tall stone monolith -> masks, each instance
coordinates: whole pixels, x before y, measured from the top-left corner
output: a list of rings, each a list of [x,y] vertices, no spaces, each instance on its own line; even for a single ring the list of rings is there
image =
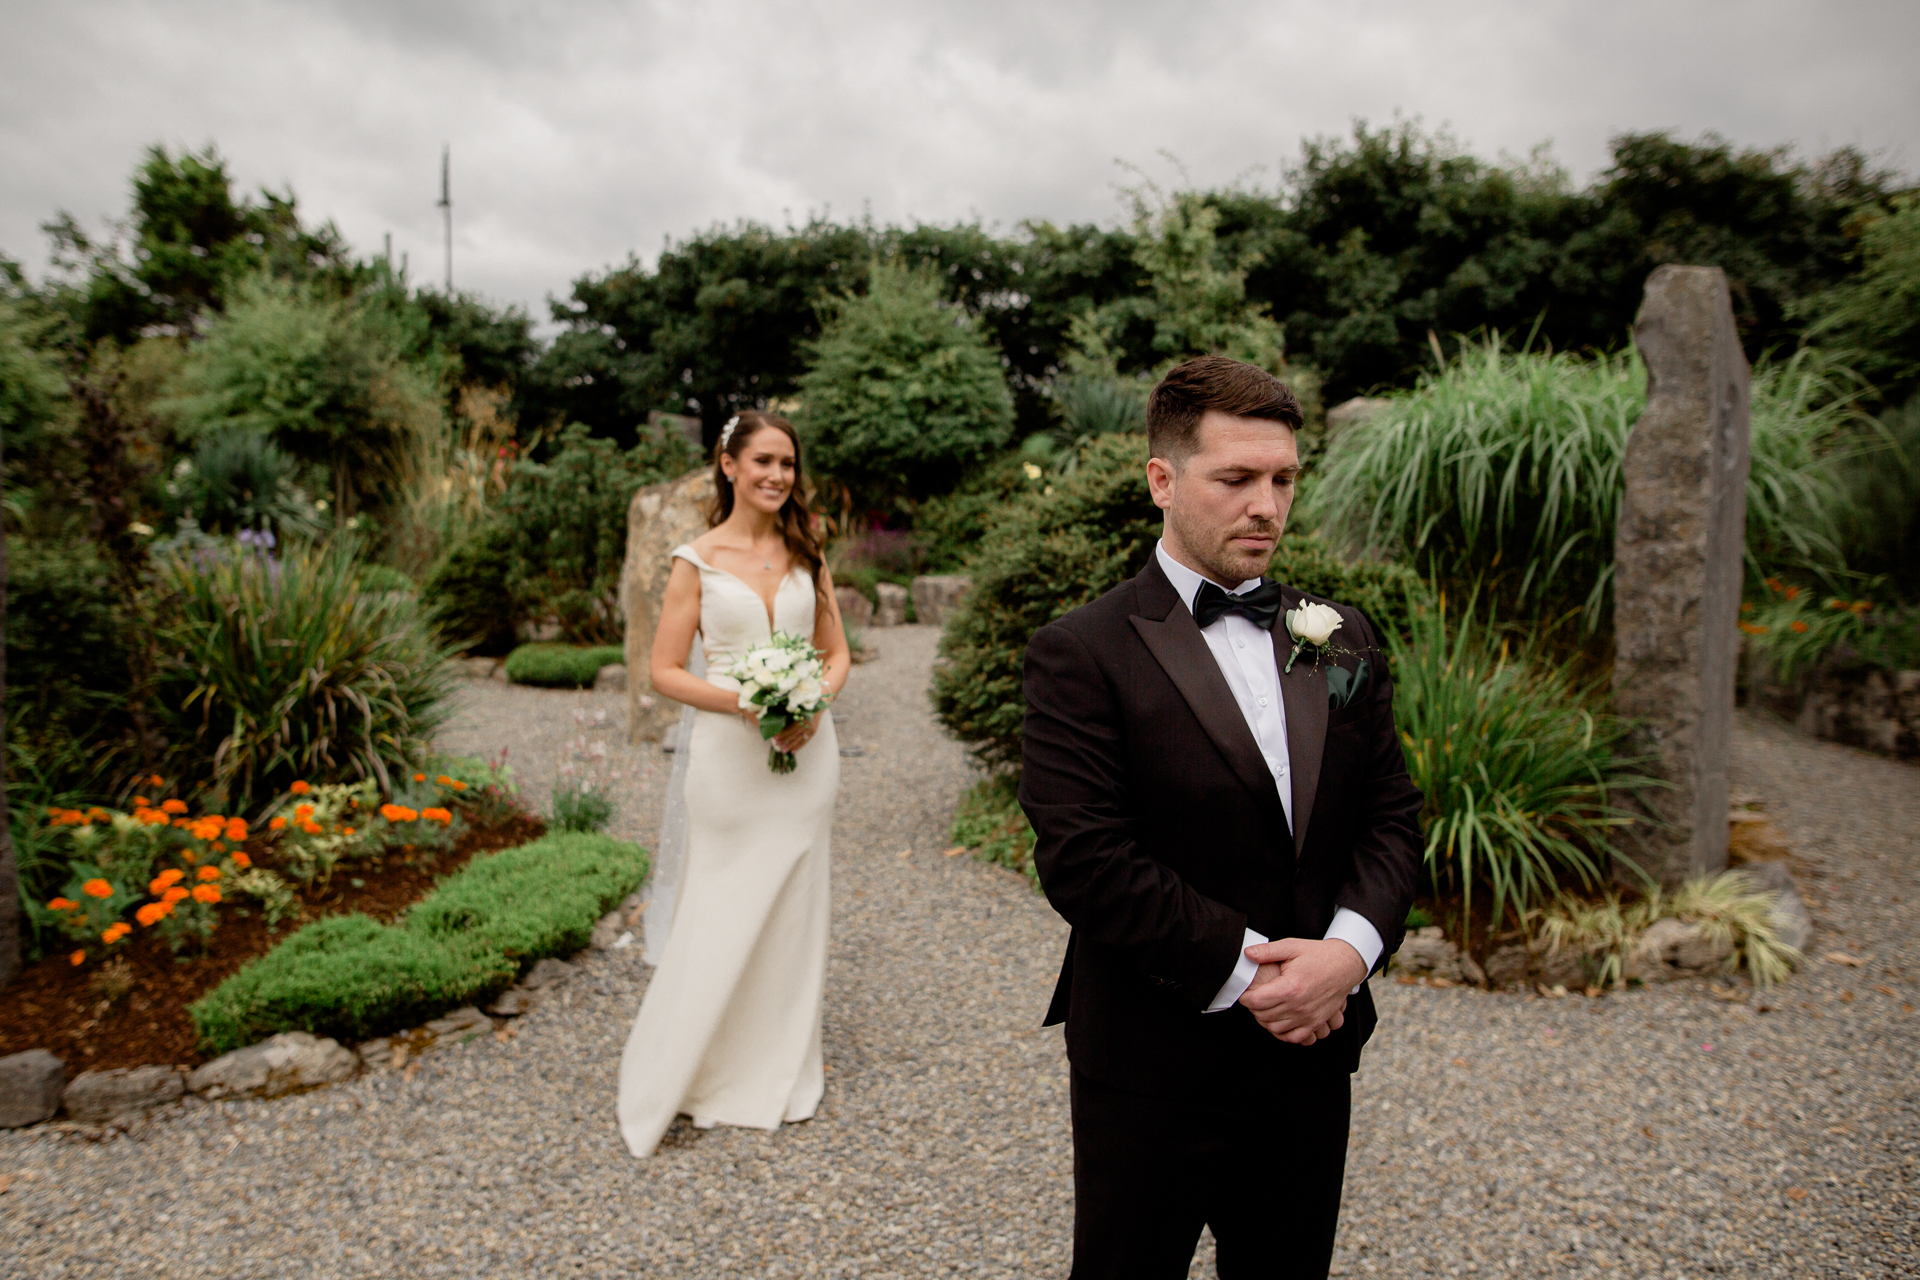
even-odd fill
[[[708,529],[707,513],[714,491],[711,468],[704,468],[673,480],[640,489],[630,503],[628,536],[619,594],[625,621],[624,646],[629,707],[629,737],[632,742],[657,741],[679,721],[682,705],[655,696],[648,675],[654,634],[671,567],[671,553],[675,547],[693,540]]]
[[[1648,277],[1633,336],[1648,373],[1648,406],[1628,437],[1616,547],[1614,691],[1616,710],[1639,725],[1639,745],[1665,786],[1615,800],[1660,820],[1623,829],[1622,851],[1667,885],[1726,867],[1728,842],[1728,764],[1734,697],[1747,483],[1750,461],[1749,367],[1737,338],[1725,276],[1719,268],[1661,266]]]

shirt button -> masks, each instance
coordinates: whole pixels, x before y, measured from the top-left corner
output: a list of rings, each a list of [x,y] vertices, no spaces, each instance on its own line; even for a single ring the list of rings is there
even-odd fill
[[[1260,697],[1258,700],[1260,706],[1265,707],[1268,703],[1268,699],[1265,697]]]

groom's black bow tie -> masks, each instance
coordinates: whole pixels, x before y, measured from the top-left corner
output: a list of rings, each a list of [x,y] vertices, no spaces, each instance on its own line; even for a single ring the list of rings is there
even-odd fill
[[[1229,612],[1237,612],[1262,629],[1271,629],[1281,610],[1283,588],[1277,583],[1268,581],[1240,595],[1231,595],[1212,581],[1203,581],[1193,602],[1193,614],[1196,622],[1202,629]]]

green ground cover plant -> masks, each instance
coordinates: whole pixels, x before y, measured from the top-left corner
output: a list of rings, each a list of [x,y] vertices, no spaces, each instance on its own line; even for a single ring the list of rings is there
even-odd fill
[[[1024,875],[1036,892],[1041,888],[1032,855],[1036,837],[1018,802],[1018,778],[1015,774],[1002,772],[983,779],[962,796],[949,834],[954,844],[967,847],[980,860],[1006,867]]]
[[[602,666],[624,662],[624,651],[618,646],[578,646],[543,642],[518,646],[506,659],[505,666],[508,676],[514,683],[557,688],[590,688]]]
[[[333,917],[305,926],[193,1005],[191,1013],[206,1052],[223,1053],[282,1031],[303,1030],[352,1042],[411,1026],[453,1007],[490,998],[539,958],[573,953],[586,945],[596,920],[645,879],[649,857],[638,845],[588,834],[557,834],[514,849],[475,858],[389,926],[358,915]]]

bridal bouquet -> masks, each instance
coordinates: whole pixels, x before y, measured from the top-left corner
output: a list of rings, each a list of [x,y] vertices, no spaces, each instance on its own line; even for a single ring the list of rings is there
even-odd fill
[[[738,706],[744,711],[758,708],[761,737],[770,741],[791,726],[809,720],[828,704],[823,656],[805,637],[777,631],[768,643],[746,651],[725,672],[739,683]],[[768,765],[777,774],[790,774],[796,766],[795,754],[770,747]]]

